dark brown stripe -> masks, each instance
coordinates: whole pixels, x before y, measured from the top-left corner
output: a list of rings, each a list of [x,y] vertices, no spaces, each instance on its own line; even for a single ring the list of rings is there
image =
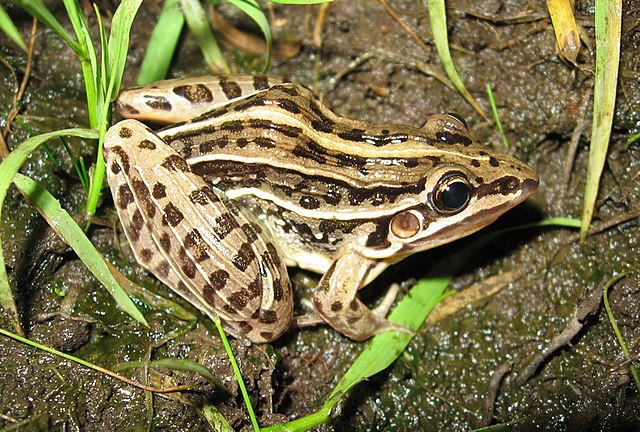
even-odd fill
[[[180,156],[176,154],[172,154],[167,156],[163,162],[162,165],[164,168],[170,171],[176,171],[189,172],[190,170],[189,164],[185,160],[185,159]]]

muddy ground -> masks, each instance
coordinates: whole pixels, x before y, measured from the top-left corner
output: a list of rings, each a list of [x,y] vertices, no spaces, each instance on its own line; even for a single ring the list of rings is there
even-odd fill
[[[420,329],[407,350],[390,369],[353,389],[331,421],[319,430],[466,430],[490,424],[509,423],[509,430],[638,430],[640,426],[640,397],[603,307],[579,322],[577,335],[548,355],[539,355],[568,326],[577,309],[592,294],[599,305],[601,281],[626,270],[630,273],[610,288],[609,301],[623,335],[636,360],[640,338],[639,227],[637,218],[624,221],[624,215],[637,210],[640,197],[640,146],[625,147],[627,138],[640,130],[640,1],[624,1],[621,68],[612,138],[593,223],[618,222],[579,243],[574,230],[549,227],[515,231],[474,250],[482,234],[413,257],[392,268],[366,290],[371,301],[392,282],[410,282],[465,247],[474,252],[452,282],[458,291],[490,278],[511,281],[497,295]],[[174,357],[196,360],[207,366],[225,389],[193,374],[165,369],[128,369],[122,374],[154,386],[192,385],[192,392],[155,396],[78,365],[0,336],[0,425],[13,430],[209,430],[201,412],[213,405],[236,430],[250,426],[231,368],[213,326],[136,265],[116,224],[112,201],[106,189],[98,215],[89,235],[101,252],[130,278],[156,294],[175,300],[198,317],[196,324],[183,321],[166,309],[137,300],[152,328],[144,328],[122,312],[71,251],[54,236],[42,219],[13,188],[4,206],[1,232],[7,267],[27,337],[110,369],[121,362]],[[554,216],[580,218],[591,124],[594,51],[593,2],[575,2],[584,39],[577,67],[559,60],[544,1],[448,1],[448,26],[456,66],[471,93],[488,112],[485,84],[491,84],[513,153],[537,169],[542,182],[532,199],[499,220],[493,230]],[[320,34],[320,47],[312,37],[320,6],[273,6],[275,40],[300,50],[292,57],[274,57],[271,72],[308,86],[336,113],[361,120],[421,125],[430,113],[455,112],[466,118],[477,140],[497,149],[501,146],[497,132],[476,114],[457,92],[433,77],[442,71],[432,39],[425,3],[419,1],[395,0],[389,5],[427,44],[422,49],[375,0],[332,2]],[[291,331],[272,345],[248,347],[233,341],[261,426],[293,419],[317,411],[363,347],[324,327]],[[42,25],[38,27],[32,70],[19,116],[35,133],[88,124],[79,65],[69,47]],[[55,166],[41,149],[32,156],[22,171],[43,183],[73,215],[83,215],[84,194],[60,141],[48,144],[61,166]],[[0,35],[0,112],[4,120],[27,57]],[[136,22],[125,84],[133,85],[151,28],[162,5],[146,1]],[[170,75],[181,76],[208,73],[192,38],[185,36]],[[223,51],[240,72],[257,70],[260,61],[226,43]],[[246,18],[225,4],[220,11],[228,22],[247,31],[255,31]],[[90,164],[94,157],[95,143],[69,140],[72,150]],[[26,39],[31,26],[30,18],[12,6],[8,10]],[[7,139],[12,149],[27,136],[15,122]],[[571,135],[582,126],[575,161],[568,157]],[[61,1],[49,5],[69,29]],[[101,10],[106,21],[114,7],[104,1]],[[291,270],[298,282],[312,275]]]

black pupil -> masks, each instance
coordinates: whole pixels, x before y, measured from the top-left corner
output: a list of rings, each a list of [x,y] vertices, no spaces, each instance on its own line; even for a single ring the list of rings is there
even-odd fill
[[[460,209],[467,204],[470,197],[470,191],[468,186],[466,183],[459,181],[453,181],[442,188],[438,197],[438,200],[444,210],[451,211],[455,211]]]

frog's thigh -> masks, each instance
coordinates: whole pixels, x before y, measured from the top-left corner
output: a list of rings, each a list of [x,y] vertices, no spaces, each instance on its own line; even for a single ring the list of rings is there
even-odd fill
[[[254,227],[258,222],[221,200],[203,178],[191,172],[190,166],[179,154],[154,133],[136,120],[126,120],[112,127],[105,136],[105,156],[108,171],[107,176],[124,229],[139,262],[175,291],[210,316],[220,315],[234,335],[243,336],[255,342],[271,341],[281,335],[289,326],[292,319],[291,287],[284,265],[278,257],[278,251],[271,239],[257,233]]]
[[[376,334],[390,330],[407,331],[406,327],[390,322],[364,305],[357,296],[357,292],[367,277],[369,272],[376,263],[352,250],[346,250],[340,254],[322,278],[313,295],[315,308],[328,324],[345,335],[357,341],[365,340]]]

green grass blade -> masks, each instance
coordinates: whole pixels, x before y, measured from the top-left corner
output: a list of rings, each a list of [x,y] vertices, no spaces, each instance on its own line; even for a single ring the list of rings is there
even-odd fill
[[[488,83],[486,86],[486,90],[492,113],[495,123],[501,137],[502,142],[504,150],[507,154],[511,155],[511,150],[506,136],[503,129],[501,121],[492,91],[491,87]]]
[[[9,2],[22,8],[52,30],[67,43],[78,56],[84,55],[80,45],[68,34],[64,28],[47,8],[41,0],[9,0]]]
[[[182,10],[189,28],[192,33],[198,42],[206,62],[214,72],[222,72],[226,74],[230,74],[230,69],[222,53],[211,28],[209,21],[201,3],[197,0],[181,0]]]
[[[62,208],[60,204],[47,190],[31,179],[18,173],[14,178],[14,183],[28,198],[31,203],[43,216],[54,230],[63,237],[86,266],[105,287],[116,301],[120,308],[142,324],[148,326],[144,317],[134,304],[127,294],[120,286],[114,278],[105,261],[72,217]]]
[[[40,135],[30,138],[22,143],[7,156],[0,164],[0,221],[4,201],[12,181],[19,169],[24,163],[29,155],[42,144],[47,141],[62,136],[75,136],[90,139],[95,139],[97,135],[95,131],[87,129],[68,129]],[[9,316],[12,323],[17,332],[22,332],[21,327],[19,323],[17,310],[8,279],[5,266],[2,246],[0,238],[0,305]]]
[[[467,101],[485,120],[490,121],[482,109],[476,102],[466,88],[455,68],[450,52],[448,42],[445,4],[444,0],[427,0],[430,21],[434,37],[434,42],[445,71],[452,82],[458,91]]]
[[[266,17],[255,0],[226,0],[228,1],[247,15],[258,25],[264,36],[267,46],[267,57],[263,68],[263,72],[267,71],[269,66],[271,54],[272,40],[272,35],[268,21]]]
[[[111,30],[107,45],[102,51],[107,53],[102,60],[99,86],[101,90],[99,95],[98,122],[97,128],[99,132],[98,146],[95,167],[90,183],[89,194],[85,208],[88,214],[94,214],[97,206],[102,188],[105,171],[104,158],[102,152],[104,135],[107,129],[110,113],[110,103],[118,94],[125,67],[130,37],[130,32],[133,22],[141,4],[141,0],[124,0],[114,14],[111,25]],[[104,48],[106,36],[101,25],[101,38]]]
[[[112,20],[107,50],[108,56],[107,61],[108,65],[107,72],[108,81],[109,85],[106,92],[106,100],[109,102],[115,99],[119,92],[125,68],[130,38],[130,31],[138,11],[142,3],[142,0],[124,0],[119,6],[114,15]]]
[[[13,22],[1,4],[0,6],[0,29],[24,51],[27,52],[28,50],[27,46],[22,37],[15,26]]]
[[[180,37],[180,35],[184,26],[185,18],[179,7],[181,0],[166,0],[158,21],[152,33],[145,55],[137,81],[137,84],[141,85],[157,81],[166,78],[169,67]]]
[[[640,390],[640,377],[634,364],[631,362],[632,358],[632,354],[629,349],[620,330],[610,305],[608,298],[608,294],[609,288],[622,278],[627,276],[633,270],[629,270],[621,273],[613,277],[607,282],[603,291],[603,301],[608,317],[620,346],[623,351],[626,360],[630,362],[629,367],[632,376],[638,390]]]
[[[403,352],[413,337],[409,334],[392,331],[376,335],[352,365],[330,395],[320,411],[288,423],[261,429],[265,431],[300,431],[319,425],[327,419],[335,406],[353,386],[389,367]],[[450,275],[425,279],[417,282],[388,317],[388,320],[406,325],[416,332],[441,298],[451,279]]]
[[[221,321],[219,317],[210,315],[211,319],[215,324],[226,352],[231,364],[244,400],[254,431],[259,432],[260,428],[252,406],[251,401],[249,396],[238,364],[225,332],[224,331]]]
[[[599,183],[606,157],[612,124],[616,95],[616,89],[619,65],[622,4],[622,0],[597,0],[595,10],[596,56],[596,66],[594,90],[594,110],[587,176],[580,234],[581,242],[585,240],[592,218],[599,187]]]

